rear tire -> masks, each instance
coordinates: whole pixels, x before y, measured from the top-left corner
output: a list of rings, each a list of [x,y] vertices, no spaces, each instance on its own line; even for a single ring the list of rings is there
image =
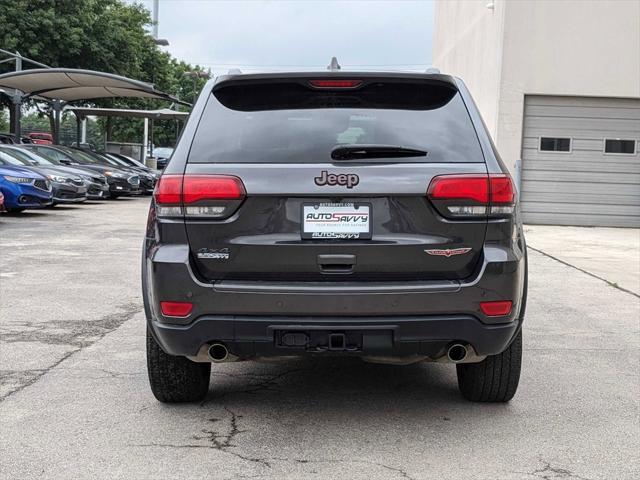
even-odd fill
[[[147,329],[147,365],[150,387],[156,399],[164,403],[191,402],[203,400],[207,396],[210,379],[211,363],[196,363],[184,357],[170,355],[164,352]]]
[[[497,355],[488,356],[483,362],[468,364],[456,364],[459,390],[467,400],[478,402],[507,402],[512,399],[516,392],[520,377],[522,357],[522,331],[520,331],[505,351]]]

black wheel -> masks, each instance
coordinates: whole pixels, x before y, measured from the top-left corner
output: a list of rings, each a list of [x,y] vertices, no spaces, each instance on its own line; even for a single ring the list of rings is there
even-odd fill
[[[522,357],[522,331],[520,331],[513,340],[510,346],[503,352],[497,355],[489,356],[479,363],[463,364],[456,364],[459,390],[467,400],[481,402],[507,402],[512,399],[516,392],[520,377]]]
[[[111,193],[109,197],[110,199],[114,200],[118,199],[120,195],[118,194]]]
[[[164,352],[147,329],[147,366],[150,385],[152,391],[157,400],[167,403],[182,402],[194,402],[204,399],[207,394],[210,380],[211,363],[196,363],[184,357],[170,355]]]

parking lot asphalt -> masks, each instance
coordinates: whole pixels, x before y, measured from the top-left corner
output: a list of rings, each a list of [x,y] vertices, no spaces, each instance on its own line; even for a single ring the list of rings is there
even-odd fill
[[[513,401],[506,405],[474,404],[463,400],[457,391],[454,366],[425,364],[406,366],[371,365],[354,360],[297,360],[274,364],[247,362],[214,366],[211,391],[204,403],[191,405],[162,405],[153,398],[147,384],[144,348],[144,327],[139,284],[139,258],[148,200],[138,198],[0,217],[0,472],[2,478],[213,479],[269,478],[278,479],[634,479],[640,476],[639,374],[640,298],[573,266],[552,258],[539,246],[530,251],[530,291],[524,338],[524,362],[520,387]],[[631,258],[627,268],[635,268],[639,259]]]

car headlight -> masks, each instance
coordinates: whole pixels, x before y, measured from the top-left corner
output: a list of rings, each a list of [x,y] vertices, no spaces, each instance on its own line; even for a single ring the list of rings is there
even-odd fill
[[[68,179],[65,177],[54,175],[48,175],[47,178],[53,182],[61,183],[65,183]]]
[[[25,177],[5,176],[4,177],[5,179],[10,182],[18,184],[31,184],[34,180],[35,179]]]
[[[127,178],[129,177],[125,174],[119,172],[107,171],[103,173],[105,174],[103,175],[109,176],[115,178]]]

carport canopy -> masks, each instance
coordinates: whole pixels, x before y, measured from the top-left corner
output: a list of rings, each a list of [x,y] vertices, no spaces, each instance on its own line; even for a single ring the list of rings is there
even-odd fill
[[[52,101],[55,114],[54,138],[57,144],[59,135],[60,115],[62,103],[100,98],[157,98],[187,105],[189,104],[156,89],[154,85],[114,74],[89,70],[62,68],[43,68],[12,72],[0,75],[0,88],[11,88],[17,92],[13,95],[14,113],[14,121],[13,130],[16,137],[20,137],[20,117],[21,105],[24,98],[37,97]]]
[[[88,70],[61,68],[46,68],[18,71],[0,75],[0,87],[11,88],[19,91],[30,97],[36,96],[50,100],[59,100],[67,102],[100,98],[129,97],[158,98],[183,103],[171,96],[155,89],[154,85],[114,74]]]

